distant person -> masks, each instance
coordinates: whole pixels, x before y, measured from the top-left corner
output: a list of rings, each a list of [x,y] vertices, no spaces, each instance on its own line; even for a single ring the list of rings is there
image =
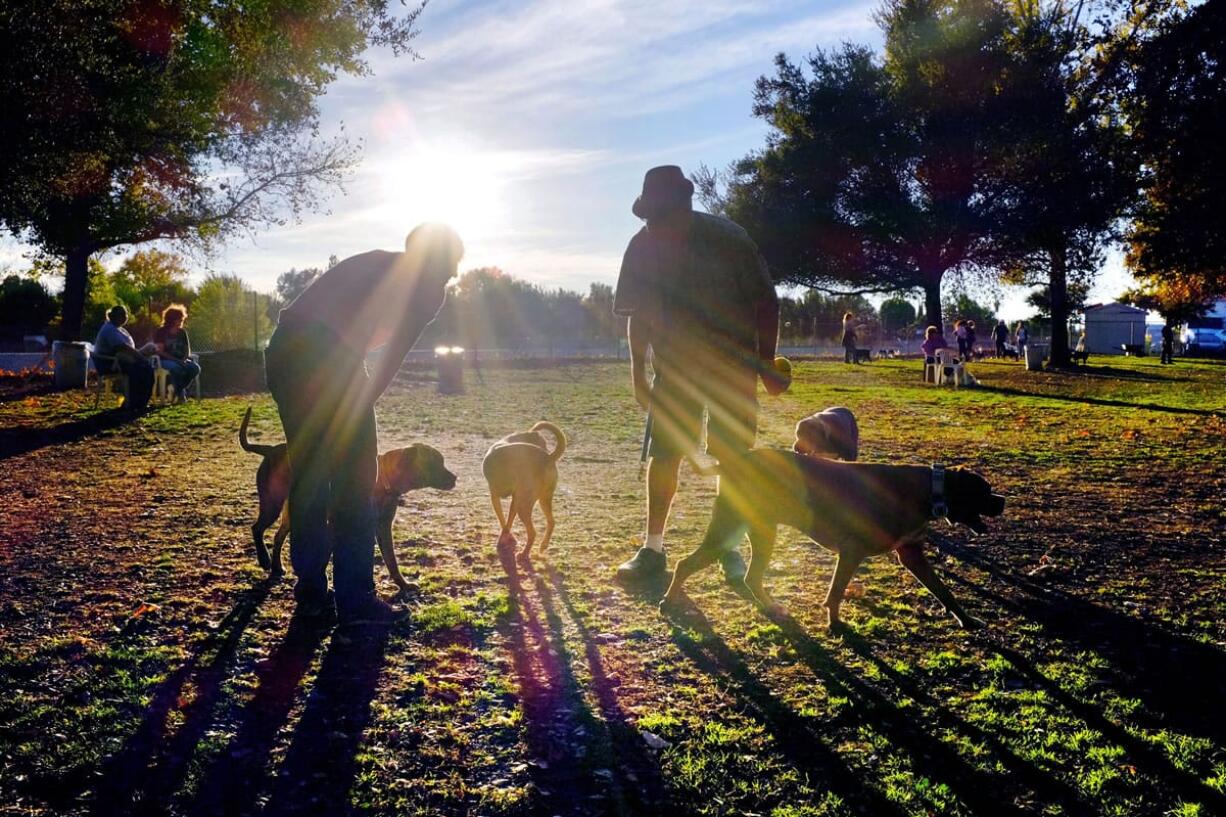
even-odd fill
[[[1166,321],[1161,330],[1162,345],[1160,363],[1163,364],[1174,364],[1174,334],[1173,329],[1169,321]]]
[[[968,335],[966,321],[960,319],[955,321],[954,330],[954,334],[959,358],[965,360],[967,356],[967,339]]]
[[[966,353],[963,360],[973,360],[975,356],[977,339],[975,323],[973,319],[968,319],[965,324],[966,334]]]
[[[187,390],[200,373],[200,366],[191,357],[191,349],[189,337],[185,327],[187,308],[180,304],[171,304],[162,311],[162,325],[154,332],[153,339],[162,368],[168,370],[177,402],[183,402],[186,398]]]
[[[148,406],[154,382],[153,366],[143,350],[138,351],[131,335],[124,327],[129,317],[125,306],[117,305],[111,308],[94,341],[94,355],[114,359],[114,366],[128,378],[128,395],[123,405],[123,410],[135,413],[143,412]],[[103,368],[109,364],[103,362],[98,370],[99,375],[109,373]]]
[[[843,333],[842,338],[842,344],[845,350],[845,362],[851,364],[857,363],[856,355],[857,341],[855,329],[855,316],[850,312],[846,312],[843,317],[842,322]]]
[[[925,360],[924,378],[927,379],[927,366],[936,363],[936,354],[938,349],[948,348],[948,344],[942,333],[936,326],[930,325],[925,332],[925,338],[921,345],[921,350],[924,354]]]
[[[343,260],[318,277],[282,312],[265,354],[266,377],[284,428],[292,474],[289,498],[291,561],[296,578],[296,617],[323,624],[337,616],[342,624],[390,624],[405,615],[375,595],[373,557],[376,540],[371,496],[377,480],[377,433],[373,405],[398,372],[408,351],[442,306],[447,286],[464,252],[456,232],[442,225],[421,225],[407,237],[404,252],[371,251]],[[369,373],[365,363],[367,353],[379,348],[383,351]],[[335,593],[329,592],[326,569],[331,559]]]
[[[997,358],[1002,358],[1006,356],[1007,352],[1007,343],[1009,332],[1007,325],[1003,319],[999,319],[993,330],[993,336],[995,343],[995,353]]]
[[[1028,333],[1026,325],[1024,321],[1018,321],[1015,330],[1015,344],[1019,353],[1019,357],[1024,359],[1026,348],[1028,341]]]
[[[733,467],[754,445],[757,423],[756,381],[760,375],[772,395],[783,390],[772,364],[776,352],[779,308],[774,285],[765,264],[747,233],[732,221],[692,210],[693,185],[675,165],[649,169],[631,212],[647,223],[629,242],[621,269],[613,306],[614,314],[627,317],[634,397],[649,412],[650,460],[647,471],[646,540],[634,557],[617,568],[617,579],[626,585],[658,584],[665,576],[664,534],[683,458],[698,447],[706,409],[708,450],[721,464]],[[731,583],[742,583],[746,564],[733,543],[720,561]],[[651,348],[654,383],[646,378],[647,349]]]

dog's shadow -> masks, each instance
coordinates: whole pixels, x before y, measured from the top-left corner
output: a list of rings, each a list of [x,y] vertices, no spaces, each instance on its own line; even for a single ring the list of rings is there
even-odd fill
[[[507,577],[510,613],[501,628],[509,646],[524,718],[530,773],[542,800],[541,813],[587,813],[595,800],[608,799],[612,813],[661,813],[669,806],[669,795],[659,765],[621,707],[615,685],[605,669],[599,646],[573,605],[562,574],[551,565],[517,562],[513,548],[503,547],[497,553]],[[577,657],[568,643],[567,628],[577,633],[582,645],[582,658]],[[589,681],[581,682],[575,674],[575,663],[585,662]],[[584,693],[585,688],[594,693],[599,711],[593,710]]]

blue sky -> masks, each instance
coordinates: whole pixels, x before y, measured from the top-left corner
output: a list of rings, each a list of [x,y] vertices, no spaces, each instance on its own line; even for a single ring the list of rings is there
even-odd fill
[[[203,269],[237,273],[257,289],[271,290],[278,274],[292,267],[321,266],[332,253],[343,257],[374,248],[398,249],[409,229],[423,220],[448,220],[460,230],[468,249],[463,268],[492,265],[539,284],[585,290],[591,281],[614,283],[624,245],[640,224],[629,211],[646,168],[672,162],[690,172],[701,163],[718,168],[762,145],[766,129],[750,115],[752,85],[781,50],[794,57],[847,40],[879,44],[880,34],[871,18],[876,0],[756,0],[518,0],[514,2],[432,1],[420,18],[419,61],[374,51],[369,57],[374,76],[342,78],[330,88],[321,105],[326,134],[339,128],[364,143],[363,160],[341,194],[332,197],[325,212],[306,215],[301,223],[234,240],[212,258],[193,262]],[[1127,279],[1115,260],[1091,296],[1110,300]],[[1026,315],[1019,292],[1001,292],[1006,317]],[[14,263],[15,245],[0,248],[0,262]]]

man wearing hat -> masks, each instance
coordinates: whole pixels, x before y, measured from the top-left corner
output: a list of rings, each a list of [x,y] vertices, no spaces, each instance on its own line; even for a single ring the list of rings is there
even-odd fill
[[[778,332],[779,306],[772,279],[756,247],[744,229],[729,220],[692,210],[693,185],[676,165],[650,169],[631,211],[647,223],[630,241],[620,271],[613,312],[627,318],[635,399],[649,412],[650,458],[647,473],[647,517],[645,545],[616,571],[619,582],[643,585],[665,576],[664,532],[683,458],[697,449],[706,411],[708,453],[728,467],[754,445],[757,419],[756,383],[760,375],[769,393],[778,394],[786,387],[773,367]],[[743,579],[746,564],[734,546],[722,558],[725,575],[734,585]],[[654,380],[649,383],[646,372],[647,348],[651,349]]]

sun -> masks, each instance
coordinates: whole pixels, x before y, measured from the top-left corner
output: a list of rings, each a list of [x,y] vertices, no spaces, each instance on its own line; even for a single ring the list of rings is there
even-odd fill
[[[480,152],[432,146],[418,148],[380,164],[377,170],[382,204],[379,209],[387,216],[408,227],[425,221],[444,222],[455,228],[466,242],[482,241],[507,228],[507,209],[505,205],[506,168],[501,167],[494,156]]]

